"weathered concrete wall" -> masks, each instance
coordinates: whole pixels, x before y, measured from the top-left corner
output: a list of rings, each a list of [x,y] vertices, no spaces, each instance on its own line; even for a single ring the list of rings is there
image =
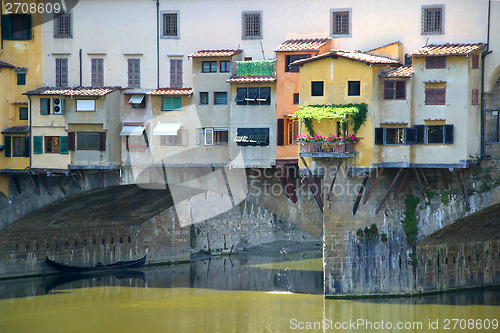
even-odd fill
[[[194,224],[192,228],[192,247],[196,252],[201,251],[219,251],[225,248],[229,249],[234,246],[234,250],[242,250],[248,247],[258,245],[280,241],[302,242],[307,241],[319,241],[319,239],[312,236],[303,230],[284,219],[279,217],[267,210],[251,203],[244,201],[233,209],[216,217],[212,218],[200,223]]]

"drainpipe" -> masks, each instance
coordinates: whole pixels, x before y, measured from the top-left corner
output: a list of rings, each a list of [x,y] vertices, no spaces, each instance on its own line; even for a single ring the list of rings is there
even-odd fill
[[[485,158],[485,112],[484,108],[485,108],[484,102],[485,74],[485,59],[488,54],[493,52],[489,50],[490,34],[490,20],[491,4],[491,0],[488,0],[488,16],[487,33],[487,37],[486,50],[482,52],[481,57],[482,61],[481,74],[481,100],[480,104],[481,116],[481,149],[480,154],[481,158]]]
[[[159,60],[160,58],[159,44],[160,38],[159,29],[160,25],[159,18],[159,0],[156,0],[156,9],[157,29],[157,43],[156,47],[157,55],[157,89],[161,88],[160,87],[160,72],[159,74],[160,68]]]
[[[31,99],[29,95],[27,95],[27,96],[29,100],[29,120],[30,138],[30,153],[29,160],[30,158],[29,167],[27,168],[31,169],[32,163],[33,148],[32,147],[31,149],[33,140],[32,121],[32,103]]]
[[[79,80],[79,86],[82,87],[82,49],[80,49],[79,52],[79,68],[80,66],[79,71],[80,71],[79,75],[80,73]]]
[[[3,49],[3,38],[0,33],[0,45],[2,51]],[[0,18],[3,13],[3,4],[0,3]]]

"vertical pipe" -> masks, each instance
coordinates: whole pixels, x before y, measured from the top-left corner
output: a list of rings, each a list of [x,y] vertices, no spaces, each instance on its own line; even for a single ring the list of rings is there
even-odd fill
[[[159,0],[156,0],[156,5],[157,33],[157,41],[156,45],[157,57],[157,89],[161,88],[160,87],[159,79],[160,77],[160,72],[159,74],[160,68],[159,59],[160,57],[159,52],[159,43],[160,37],[159,30],[160,26],[159,17]]]
[[[30,160],[29,167],[27,168],[31,169],[32,163],[33,148],[32,147],[33,140],[32,121],[32,103],[31,99],[29,95],[27,95],[27,96],[29,100],[29,120],[30,138],[30,157],[29,155]]]
[[[82,49],[80,49],[79,52],[79,68],[80,66],[79,71],[80,72],[79,79],[79,85],[81,88],[83,84],[82,83],[83,81],[82,74],[83,76],[82,71]]]
[[[485,57],[492,51],[489,51],[490,31],[490,24],[491,0],[489,0],[488,3],[487,38],[486,50],[481,54],[482,63],[481,64],[481,90],[480,113],[481,111],[480,120],[481,125],[480,142],[481,140],[480,154],[481,158],[485,158],[485,108],[484,97],[485,81],[484,83],[485,77]]]

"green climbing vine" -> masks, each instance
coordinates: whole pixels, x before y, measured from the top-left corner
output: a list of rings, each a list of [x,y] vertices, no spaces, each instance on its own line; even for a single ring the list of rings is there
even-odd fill
[[[419,203],[420,199],[410,194],[408,194],[405,200],[405,219],[403,222],[403,227],[408,245],[410,246],[412,251],[410,257],[411,255],[412,263],[415,270],[417,265],[416,251],[416,247],[418,231],[418,222],[416,214],[416,209]]]
[[[294,117],[301,120],[310,119],[314,119],[318,122],[325,118],[340,118],[341,124],[348,123],[353,124],[354,134],[363,125],[367,117],[368,107],[366,103],[360,103],[362,104],[326,105],[303,105],[299,106],[299,110],[295,112]],[[312,132],[308,129],[311,135],[314,135],[314,131]]]
[[[310,118],[304,118],[303,120],[304,124],[308,131],[310,135],[310,136],[314,137],[315,135],[312,123],[312,119]]]
[[[237,61],[237,74],[240,76],[262,76],[260,75],[270,76],[275,74],[275,60],[254,60],[252,61]]]

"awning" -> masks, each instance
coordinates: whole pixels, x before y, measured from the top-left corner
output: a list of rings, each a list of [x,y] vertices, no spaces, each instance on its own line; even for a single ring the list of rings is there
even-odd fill
[[[245,88],[238,88],[237,91],[236,102],[239,103],[244,102],[247,94],[247,89]]]
[[[1,133],[4,134],[22,134],[27,133],[30,131],[30,127],[28,126],[12,126],[14,127],[4,128]]]
[[[120,136],[141,136],[145,129],[145,126],[130,126],[124,125],[120,133]]]
[[[246,96],[245,100],[248,101],[254,102],[256,99],[259,93],[259,88],[249,88],[247,98]]]
[[[156,127],[155,127],[153,131],[153,135],[177,135],[180,128],[183,124],[181,123],[158,123]]]
[[[145,95],[132,95],[128,103],[133,104],[139,104],[143,103],[143,101],[145,97]]]
[[[257,101],[267,101],[269,99],[270,95],[270,91],[265,90],[261,89],[261,91],[257,99]]]

